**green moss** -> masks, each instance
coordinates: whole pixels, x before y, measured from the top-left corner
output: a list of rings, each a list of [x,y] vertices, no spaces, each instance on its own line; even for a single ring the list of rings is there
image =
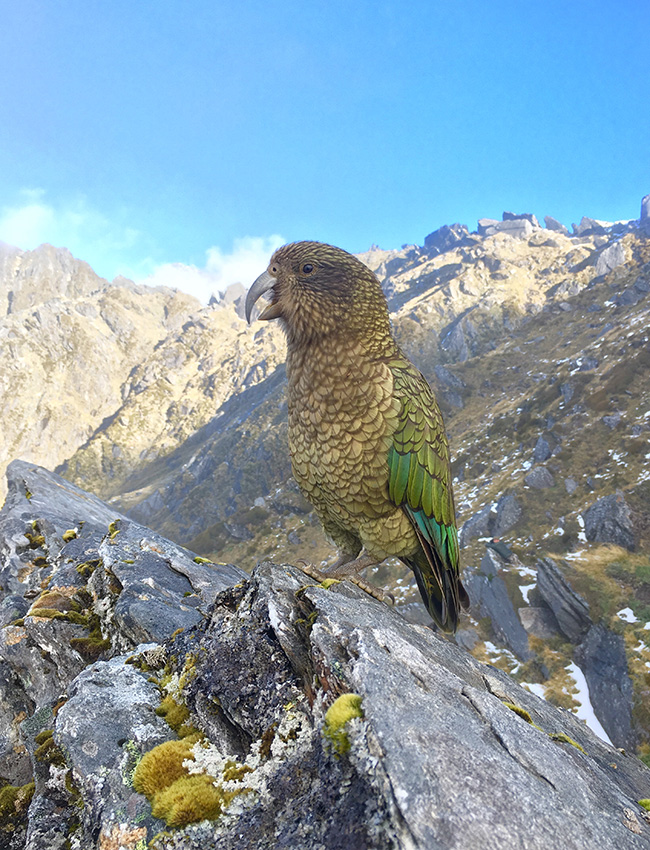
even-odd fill
[[[29,540],[29,549],[36,549],[41,547],[45,545],[45,538],[43,534],[34,533],[34,534],[27,532],[23,535]]]
[[[74,539],[78,537],[76,529],[69,529],[64,532],[62,536],[63,542],[67,543]]]
[[[226,762],[223,772],[223,777],[224,781],[240,781],[248,773],[253,772],[253,768],[247,765],[238,763],[233,760],[230,760]]]
[[[94,662],[105,652],[111,649],[111,642],[109,638],[104,638],[102,634],[100,621],[97,615],[93,614],[89,616],[87,627],[89,631],[88,637],[82,638],[72,638],[69,645],[74,649],[86,660],[90,662]]]
[[[515,713],[529,724],[533,725],[533,721],[531,716],[529,712],[523,708],[513,703],[504,701],[503,704],[508,708]]]
[[[116,537],[120,530],[119,526],[122,520],[117,519],[110,523],[108,527],[108,535],[111,542]]]
[[[39,608],[29,612],[28,616],[41,617],[51,619],[57,619],[84,626],[84,627],[88,625],[88,616],[74,611],[63,612],[53,609],[43,608]]]
[[[196,728],[187,722],[190,716],[188,708],[184,705],[179,703],[171,694],[164,697],[156,710],[157,715],[163,717],[169,726],[182,738],[195,735],[197,732]]]
[[[195,563],[200,564],[211,564],[213,563],[210,559],[199,556],[198,556],[193,559]]]
[[[341,755],[349,751],[350,747],[349,739],[345,728],[348,722],[354,718],[363,718],[362,703],[362,696],[352,693],[347,693],[338,697],[326,713],[323,728],[323,734],[329,740],[336,752]]]
[[[0,827],[7,828],[10,822],[25,817],[35,790],[35,783],[31,782],[22,786],[6,785],[0,789]]]
[[[39,746],[35,749],[34,756],[37,761],[55,765],[60,767],[65,766],[66,762],[65,758],[61,750],[54,742],[52,729],[48,729],[40,732],[34,739]]]
[[[144,795],[150,800],[160,791],[168,787],[178,779],[187,775],[187,771],[183,766],[183,762],[191,757],[191,749],[198,739],[197,735],[180,740],[169,741],[159,745],[145,754],[137,765],[133,773],[133,787],[135,791]]]
[[[76,570],[79,574],[81,576],[86,580],[92,575],[96,568],[100,565],[101,561],[99,560],[91,560],[77,565]]]
[[[550,733],[549,736],[552,740],[561,743],[566,743],[571,745],[579,750],[585,754],[585,751],[577,742],[564,733]]]
[[[340,583],[340,580],[333,578],[325,578],[319,585],[325,589],[328,589],[334,585]]]
[[[29,502],[32,499],[33,495],[31,491],[27,488],[25,490],[25,496]]]
[[[646,798],[644,798],[637,801],[639,805],[643,808],[648,811],[650,811],[650,799]]]

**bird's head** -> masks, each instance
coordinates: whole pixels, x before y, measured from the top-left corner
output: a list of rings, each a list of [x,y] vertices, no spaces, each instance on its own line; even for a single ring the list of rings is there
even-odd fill
[[[384,330],[389,328],[386,300],[376,276],[357,258],[341,249],[322,243],[305,241],[285,245],[275,251],[266,271],[255,280],[247,295],[245,308],[247,320],[250,324],[253,306],[263,294],[270,293],[270,301],[257,318],[264,320],[280,318],[290,340],[302,341],[337,333],[353,333],[362,330]]]

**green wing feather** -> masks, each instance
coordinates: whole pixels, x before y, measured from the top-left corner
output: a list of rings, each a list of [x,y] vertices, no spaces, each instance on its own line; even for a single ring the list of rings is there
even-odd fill
[[[424,377],[412,367],[401,365],[393,369],[395,393],[401,402],[399,421],[388,456],[389,470],[389,498],[404,509],[416,532],[422,548],[411,557],[403,559],[414,572],[421,595],[432,617],[444,631],[456,631],[460,606],[467,607],[468,598],[459,578],[459,554],[448,447],[441,414],[432,392]]]

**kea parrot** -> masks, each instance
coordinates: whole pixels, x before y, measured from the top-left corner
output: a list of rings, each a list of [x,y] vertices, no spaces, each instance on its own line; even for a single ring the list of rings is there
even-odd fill
[[[448,445],[440,410],[428,382],[401,351],[392,334],[387,303],[376,275],[359,260],[342,249],[323,243],[306,241],[288,244],[276,250],[266,271],[255,280],[247,295],[245,310],[249,324],[254,304],[266,293],[268,302],[258,319],[279,319],[287,337],[289,447],[293,474],[307,500],[313,505],[326,533],[339,550],[339,559],[326,571],[333,576],[351,575],[394,555],[413,570],[422,599],[435,623],[445,632],[456,632],[460,608],[468,606],[468,598],[459,576],[459,552]]]

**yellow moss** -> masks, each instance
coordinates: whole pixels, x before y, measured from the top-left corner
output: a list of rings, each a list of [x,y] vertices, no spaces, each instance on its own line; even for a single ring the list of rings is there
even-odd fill
[[[223,771],[223,781],[240,781],[246,773],[253,772],[253,768],[247,765],[238,763],[233,760],[226,761]]]
[[[326,713],[323,729],[323,733],[340,755],[350,750],[350,743],[345,728],[346,724],[354,718],[363,718],[362,696],[351,693],[347,693],[338,697]]]
[[[31,782],[23,786],[18,786],[6,785],[0,789],[0,825],[17,817],[23,817],[26,813],[34,793],[35,789],[35,783]]]
[[[528,711],[521,707],[513,703],[504,701],[503,704],[508,708],[530,724],[533,725],[533,722],[531,716]]]
[[[646,798],[637,801],[639,805],[645,809],[645,810],[650,811],[650,799]]]
[[[332,586],[336,584],[340,583],[340,580],[333,578],[325,578],[319,585],[325,589],[329,589]]]
[[[218,818],[235,794],[231,792],[226,792],[221,788],[215,787],[213,777],[205,774],[185,775],[157,794],[152,801],[152,815],[165,821],[168,826],[178,827],[202,820]]]
[[[200,736],[191,736],[180,740],[168,741],[154,748],[145,754],[137,765],[133,775],[133,786],[135,790],[150,799],[161,790],[168,787],[179,778],[187,775],[187,770],[183,766],[183,761],[191,757],[191,749]]]
[[[70,542],[72,540],[77,538],[77,533],[76,529],[69,529],[64,532],[62,536],[63,541],[66,543]]]
[[[195,563],[200,564],[211,564],[213,563],[210,559],[199,556],[198,556],[193,559]]]
[[[569,744],[578,749],[585,754],[585,750],[574,740],[564,733],[550,733],[549,736],[552,740],[557,742]]]
[[[108,527],[108,531],[109,539],[112,540],[116,537],[120,530],[119,527],[121,520],[117,519],[110,523]]]

